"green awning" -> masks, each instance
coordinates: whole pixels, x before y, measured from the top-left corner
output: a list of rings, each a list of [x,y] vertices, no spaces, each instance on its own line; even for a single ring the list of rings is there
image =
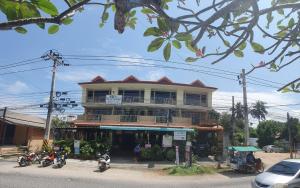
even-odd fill
[[[191,132],[195,130],[188,128],[173,128],[157,127],[141,127],[125,126],[100,126],[100,129],[105,130],[114,130],[131,131],[164,131],[162,132],[171,131],[184,131]]]
[[[262,150],[254,146],[232,146],[227,148],[229,149],[227,150],[230,150],[242,152],[247,152],[254,151],[252,152],[260,151]]]

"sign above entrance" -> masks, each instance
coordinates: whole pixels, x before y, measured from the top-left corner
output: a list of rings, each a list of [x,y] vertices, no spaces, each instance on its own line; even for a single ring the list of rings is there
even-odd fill
[[[186,140],[186,131],[174,131],[174,140]]]
[[[122,95],[106,95],[106,104],[115,105],[121,105],[122,103]]]

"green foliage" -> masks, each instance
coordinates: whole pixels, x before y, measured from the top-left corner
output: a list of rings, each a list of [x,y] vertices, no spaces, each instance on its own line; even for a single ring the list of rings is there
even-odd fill
[[[92,147],[90,143],[83,141],[80,144],[80,154],[82,158],[88,159],[92,157],[93,155],[94,157],[94,151],[95,151]]]
[[[291,130],[291,134],[292,140],[293,142],[298,141],[300,141],[300,126],[299,119],[290,117],[289,122],[288,122],[285,124],[281,134],[281,138],[286,139],[284,140],[289,140],[288,131],[288,127],[287,123],[290,125]]]
[[[284,127],[284,125],[283,123],[271,120],[267,120],[262,122],[261,122],[258,124],[256,132],[257,132],[258,139],[257,143],[258,142],[259,147],[262,147],[266,145],[273,145],[277,137],[279,137]]]
[[[180,176],[185,176],[198,175],[209,174],[213,174],[217,172],[217,169],[215,167],[211,166],[206,166],[192,165],[191,167],[181,166],[176,166],[164,169],[169,175]]]
[[[15,30],[16,31],[19,33],[23,34],[27,33],[27,30],[25,28],[21,27],[16,27]]]
[[[52,119],[51,124],[52,128],[68,128],[70,126],[67,122],[63,121],[56,117]]]
[[[265,106],[266,103],[262,101],[258,101],[254,104],[253,105],[251,109],[250,108],[250,113],[252,117],[258,119],[259,123],[261,120],[265,120],[265,117],[268,113]]]
[[[209,119],[214,121],[219,122],[221,115],[221,114],[213,109],[214,110],[210,110],[208,113]]]
[[[250,127],[249,130],[249,136],[252,138],[257,138],[258,134],[257,136],[257,132],[255,128]]]
[[[167,62],[170,58],[171,52],[171,44],[169,41],[168,44],[165,46],[163,54],[164,54],[164,57]]]
[[[48,29],[48,33],[50,34],[54,34],[59,31],[59,26],[57,25],[51,25]]]
[[[221,114],[220,120],[220,124],[223,126],[224,130],[224,132],[230,132],[232,129],[232,122],[231,118],[232,119],[231,115],[227,113],[222,113],[224,114]]]
[[[175,161],[176,157],[176,153],[174,149],[168,149],[166,152],[166,159],[169,161]]]
[[[141,151],[141,160],[145,160],[145,161],[149,160],[154,161],[159,161],[163,160],[165,155],[166,155],[163,150],[159,145],[155,145],[150,148],[142,148]]]

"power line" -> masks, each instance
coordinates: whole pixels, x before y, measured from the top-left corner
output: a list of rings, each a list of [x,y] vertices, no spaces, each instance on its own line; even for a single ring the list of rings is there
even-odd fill
[[[20,64],[12,65],[1,68],[0,66],[0,70],[8,69],[21,66],[32,64],[42,62],[42,60],[35,60],[37,61],[32,61]]]
[[[21,64],[27,62],[33,61],[41,58],[39,57],[35,58],[33,58],[24,60],[17,62],[3,65],[0,65],[0,69],[2,67],[13,66],[11,65]]]
[[[49,68],[52,66],[48,66],[44,67],[34,68],[29,69],[14,71],[4,73],[0,73],[0,77],[2,75],[8,75],[17,73],[26,72],[31,72],[32,71],[45,69]]]

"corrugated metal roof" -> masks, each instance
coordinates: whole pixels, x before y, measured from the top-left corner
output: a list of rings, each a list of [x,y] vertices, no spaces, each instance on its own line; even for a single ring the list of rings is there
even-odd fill
[[[4,115],[4,109],[1,109],[0,112],[0,121],[6,122],[6,123],[19,125],[33,127],[41,128],[45,128],[45,119],[35,116],[19,113],[18,113],[8,110],[7,109]]]

